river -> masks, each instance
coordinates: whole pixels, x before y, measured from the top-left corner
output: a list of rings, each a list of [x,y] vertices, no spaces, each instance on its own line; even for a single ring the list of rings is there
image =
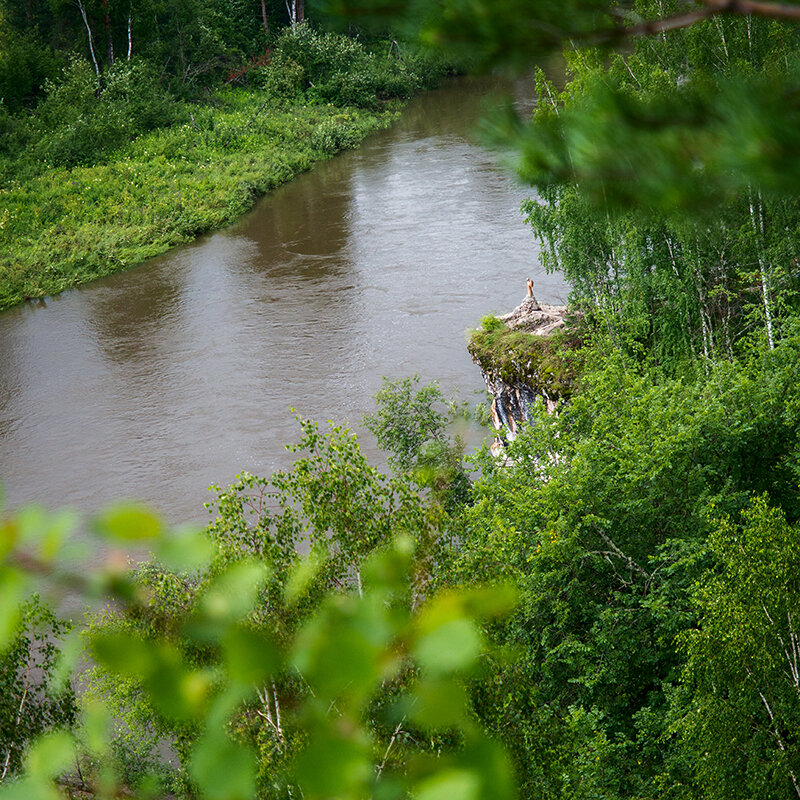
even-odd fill
[[[341,154],[266,197],[239,223],[129,270],[39,303],[31,303],[0,314],[0,475],[10,507],[35,501],[51,508],[70,505],[87,514],[118,498],[139,498],[156,507],[172,522],[203,519],[208,485],[229,483],[240,470],[266,474],[291,462],[283,446],[298,437],[294,414],[358,426],[384,376],[394,379],[417,373],[474,404],[483,383],[465,348],[465,332],[490,311],[505,312],[522,300],[528,275],[534,279],[539,300],[563,303],[568,292],[560,276],[545,274],[537,262],[538,248],[518,209],[531,190],[521,186],[472,140],[471,130],[499,86],[491,80],[460,79],[415,99],[392,128],[369,137],[358,150]],[[529,85],[516,84],[517,102],[528,102]],[[376,455],[368,436],[364,448]]]

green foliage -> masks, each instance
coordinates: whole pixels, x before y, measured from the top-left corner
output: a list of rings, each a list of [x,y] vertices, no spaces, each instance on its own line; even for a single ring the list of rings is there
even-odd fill
[[[0,108],[14,112],[31,103],[40,88],[47,79],[55,77],[61,57],[42,45],[31,30],[16,30],[6,22],[0,11]]]
[[[19,642],[20,608],[44,574],[118,603],[118,611],[97,614],[84,639],[96,662],[78,736],[83,763],[99,797],[170,790],[197,797],[512,797],[515,791],[506,757],[491,736],[507,745],[524,796],[542,798],[750,798],[794,796],[800,772],[797,654],[800,433],[796,171],[796,31],[782,24],[719,17],[636,42],[624,57],[587,49],[569,54],[570,84],[562,93],[538,73],[539,104],[531,122],[509,114],[495,121],[494,139],[517,147],[516,168],[541,189],[524,210],[543,246],[543,263],[568,277],[588,335],[575,381],[572,339],[531,337],[487,316],[469,346],[481,366],[505,380],[569,399],[550,417],[540,408],[500,461],[484,452],[474,460],[481,478],[469,487],[438,386],[385,382],[367,426],[392,454],[393,478],[369,467],[349,432],[303,422],[295,467],[265,480],[245,473],[216,497],[207,534],[168,535],[159,520],[136,507],[115,507],[92,530],[106,540],[151,542],[158,561],[130,575],[113,567],[90,579],[59,571],[53,560],[74,520],[27,509],[0,526],[0,640]],[[98,98],[93,73],[78,65],[29,118],[0,113],[7,155],[33,142],[68,163],[94,135],[106,150],[125,147],[104,166],[57,170],[28,194],[18,178],[3,188],[0,234],[17,254],[6,298],[25,295],[45,251],[61,281],[83,255],[64,250],[63,219],[87,219],[63,190],[72,181],[127,238],[108,242],[87,228],[101,261],[131,245],[191,235],[246,207],[254,195],[359,138],[386,117],[362,112],[427,83],[431,57],[402,47],[385,48],[300,26],[277,37],[270,64],[245,71],[264,92],[221,92],[218,110],[194,107],[171,128],[137,133],[121,109],[131,106],[147,127],[148,78],[103,67]],[[536,0],[389,4],[360,0],[348,10],[397,14],[426,41],[446,42],[485,65],[525,63],[567,37],[614,36],[606,2],[558,4]],[[158,7],[151,53],[179,90],[227,68],[255,39],[238,4],[229,11],[235,36],[224,36],[220,6],[184,0],[167,26]],[[48,797],[76,751],[70,739],[55,731],[30,747],[25,776],[2,787],[2,797]],[[630,24],[683,11],[677,3],[645,1],[617,9]],[[137,209],[154,197],[151,217],[114,216],[127,191]],[[179,763],[167,774],[156,753],[167,742]],[[19,32],[26,10],[5,1],[7,17]],[[29,7],[45,30],[47,13],[34,2]],[[54,135],[45,145],[34,137],[47,123]],[[63,674],[78,648],[68,639]],[[106,268],[87,261],[84,277]]]
[[[444,410],[445,401],[437,382],[418,388],[421,379],[417,375],[394,382],[384,378],[382,386],[375,398],[377,407],[376,414],[365,416],[365,424],[376,438],[379,448],[392,453],[389,461],[401,471],[409,471],[414,467],[424,446],[428,443],[445,440],[448,417]]]
[[[487,315],[481,319],[481,330],[486,333],[490,333],[502,330],[506,325],[500,319],[493,315]]]
[[[698,784],[707,798],[787,797],[797,791],[800,766],[800,744],[797,734],[800,717],[800,691],[798,681],[798,634],[795,621],[800,613],[800,528],[786,522],[786,515],[763,495],[753,499],[737,523],[726,517],[712,532],[707,542],[714,566],[697,582],[693,598],[699,614],[698,626],[684,634],[682,641],[688,657],[685,669],[687,692],[676,712],[675,724],[695,764]]]
[[[10,114],[4,105],[0,103],[0,157],[4,157],[12,154],[17,154],[22,150],[29,135],[28,128],[25,122],[21,117]]]
[[[323,121],[314,131],[311,142],[314,148],[324,153],[333,154],[341,150],[355,147],[360,140],[359,132],[352,126],[353,116],[340,114]]]
[[[104,612],[83,634],[95,665],[76,740],[59,731],[38,739],[28,753],[23,777],[0,787],[0,798],[53,798],[55,782],[67,779],[77,754],[84,762],[83,782],[97,798],[116,797],[121,791],[145,798],[166,790],[152,748],[166,738],[180,755],[182,776],[171,787],[208,800],[242,800],[259,796],[349,797],[514,798],[515,789],[505,752],[476,725],[463,682],[481,676],[487,651],[481,625],[512,610],[516,593],[503,587],[430,593],[424,578],[432,564],[424,503],[399,481],[384,478],[364,462],[350,433],[336,428],[323,435],[313,423],[302,423],[303,437],[295,449],[301,456],[292,471],[275,475],[269,483],[246,475],[218,498],[218,517],[210,529],[217,555],[194,575],[175,575],[149,564],[136,576],[111,565],[85,577],[60,565],[60,544],[51,531],[67,531],[65,524],[42,513],[9,517],[4,525],[3,588],[18,575],[17,601],[0,605],[0,620],[13,619],[32,582],[29,569],[47,573],[51,591],[60,585],[82,588],[88,599],[116,601],[116,610]],[[169,531],[140,508],[118,507],[95,519],[92,528],[102,539],[149,540],[157,557],[176,550]],[[185,563],[195,562],[207,550],[207,537],[191,531],[180,535]],[[298,555],[296,546],[304,536],[313,548],[309,560]],[[113,745],[109,732],[114,722],[126,729]]]
[[[29,745],[40,735],[53,728],[65,728],[73,725],[77,714],[75,696],[70,686],[59,686],[55,673],[59,642],[69,630],[69,625],[59,620],[34,597],[20,608],[20,620],[8,646],[0,656],[0,781],[15,776],[21,768],[23,757]]]
[[[475,62],[483,68],[499,64],[526,65],[567,41],[579,38],[597,30],[610,30],[613,25],[608,3],[603,0],[570,0],[566,3],[556,3],[549,0],[506,0],[502,3],[480,0],[473,2],[450,0],[435,4],[419,0],[399,4],[385,0],[326,0],[319,5],[330,14],[371,26],[379,30],[390,26],[410,38],[414,36],[428,45],[432,44]]]
[[[691,756],[678,741],[672,724],[686,713],[679,704],[682,655],[675,647],[675,638],[694,625],[699,609],[688,600],[691,588],[705,577],[709,558],[704,542],[713,528],[709,514],[736,514],[764,490],[794,523],[797,512],[797,342],[791,339],[734,367],[719,364],[706,378],[665,379],[610,354],[598,342],[582,370],[581,386],[556,416],[539,411],[533,423],[509,447],[502,463],[487,454],[478,461],[482,473],[462,521],[461,546],[452,563],[451,582],[514,580],[522,599],[516,617],[493,630],[496,642],[515,649],[514,662],[498,665],[493,677],[476,688],[476,709],[490,730],[502,735],[512,751],[524,795],[551,798],[572,796],[579,784],[604,797],[650,797],[696,779]],[[735,660],[735,651],[719,656]]]
[[[497,140],[515,146],[519,174],[528,182],[543,187],[579,183],[586,200],[596,208],[646,209],[671,214],[682,211],[713,213],[721,199],[732,200],[752,186],[778,196],[793,196],[797,175],[788,153],[794,148],[795,112],[787,98],[796,91],[797,76],[793,66],[778,78],[775,60],[787,50],[768,24],[741,20],[720,21],[717,41],[699,53],[690,43],[697,30],[683,34],[684,58],[673,64],[664,64],[678,44],[679,32],[661,46],[640,43],[631,55],[614,55],[608,68],[597,53],[577,53],[568,60],[573,79],[564,93],[556,93],[540,79],[538,87],[543,100],[530,125],[510,110],[505,118],[498,117],[488,130]],[[749,46],[751,52],[773,48],[763,69],[755,55],[747,57],[746,66],[737,60]],[[654,48],[664,66],[652,69]],[[709,59],[708,49],[723,50],[718,59]],[[749,44],[740,34],[748,27]],[[770,127],[778,117],[778,128]]]
[[[458,435],[452,442],[447,432],[461,413],[454,402],[447,403],[436,381],[419,389],[420,377],[416,375],[394,382],[384,378],[382,386],[375,398],[377,407],[375,414],[365,416],[364,424],[376,438],[379,448],[390,453],[389,462],[395,471],[409,475],[419,486],[431,489],[433,498],[439,502],[449,511],[469,500],[470,485],[463,463],[464,443]]]
[[[375,796],[514,797],[509,765],[491,737],[507,745],[523,795],[555,800],[580,795],[608,798],[786,796],[796,769],[798,696],[792,675],[796,614],[800,451],[799,342],[790,327],[773,351],[756,351],[735,366],[719,363],[706,376],[667,378],[596,344],[583,368],[581,384],[556,416],[538,411],[534,426],[517,436],[502,463],[484,454],[469,505],[456,504],[446,516],[402,474],[387,478],[368,465],[349,431],[302,422],[295,466],[266,480],[244,473],[208,507],[214,517],[206,533],[182,532],[176,541],[159,520],[136,506],[118,506],[102,514],[90,529],[107,541],[150,541],[158,559],[195,569],[181,575],[153,562],[132,576],[116,567],[90,579],[61,575],[52,562],[74,521],[30,510],[9,519],[3,529],[2,623],[18,625],[11,611],[36,587],[24,564],[99,597],[110,594],[121,606],[96,617],[84,637],[95,662],[79,732],[82,775],[105,797],[125,786],[139,795],[166,790],[197,797]],[[444,436],[445,416],[437,388],[410,380],[386,385],[372,425],[414,465],[429,436]],[[5,789],[38,798],[76,748],[58,737],[33,752],[29,775]],[[178,761],[172,772],[156,754],[166,743]],[[516,595],[520,599],[513,616],[503,616]]]
[[[133,57],[144,59],[173,91],[185,96],[195,94],[205,87],[217,85],[226,74],[251,55],[263,53],[267,42],[259,5],[238,0],[223,3],[218,0],[177,0],[171,3],[145,0],[129,3],[116,0],[83,0],[88,25],[92,30],[93,56],[102,75]],[[0,53],[0,80],[5,79],[11,90],[6,97],[9,101],[29,100],[39,96],[45,79],[54,77],[65,53],[80,53],[88,64],[92,57],[87,43],[88,33],[79,6],[59,0],[48,2],[41,0],[3,0],[0,4],[0,21],[3,31]],[[285,8],[276,0],[265,0],[268,21],[277,29],[285,21]]]
[[[118,62],[104,74],[102,90],[98,93],[96,79],[90,65],[82,59],[73,58],[59,82],[46,85],[47,96],[38,106],[32,122],[32,135],[36,140],[28,156],[49,166],[70,166],[95,163],[112,151],[133,140],[136,136],[159,127],[167,127],[185,116],[185,112],[159,84],[155,75],[146,63],[138,61]]]
[[[668,370],[680,371],[699,359],[707,366],[721,358],[734,359],[756,335],[773,347],[785,318],[797,310],[798,205],[795,196],[769,190],[765,165],[734,169],[734,155],[725,153],[725,137],[737,137],[731,150],[772,154],[772,146],[747,144],[722,111],[703,112],[694,93],[726,105],[729,114],[749,116],[750,91],[762,99],[770,94],[759,83],[772,81],[773,60],[787,49],[774,27],[731,19],[709,30],[706,24],[655,42],[640,43],[627,57],[614,56],[608,68],[592,54],[573,55],[569,62],[574,79],[560,95],[540,71],[536,77],[540,101],[531,127],[510,126],[520,134],[518,167],[527,178],[539,182],[539,197],[523,206],[542,248],[545,267],[561,270],[573,286],[572,299],[595,326],[611,332],[615,346],[631,354],[642,352]],[[622,113],[633,115],[627,138],[616,130]],[[754,87],[748,90],[730,76],[745,69]],[[699,120],[702,134],[687,133],[681,120]],[[616,160],[611,177],[599,174],[606,166],[612,157]]]
[[[277,101],[294,100],[301,94],[305,86],[305,72],[302,66],[291,58],[286,56],[281,50],[277,50],[271,55],[270,64],[261,71],[261,77],[262,85],[269,97]]]
[[[45,94],[31,114],[14,114],[0,101],[0,309],[114,272],[229,222],[248,209],[259,196],[342,149],[354,147],[368,134],[396,118],[398,103],[418,89],[435,84],[448,70],[444,61],[394,47],[373,54],[353,37],[318,32],[305,23],[279,34],[270,55],[257,58],[258,66],[231,73],[231,80],[242,80],[260,88],[228,89],[203,94],[203,102],[187,102],[185,90],[166,79],[153,53],[135,51],[132,60],[118,58],[96,74],[91,63],[75,54],[59,75],[45,82]],[[187,58],[188,32],[183,27],[178,55]],[[192,1],[176,8],[176,16],[190,12]],[[174,49],[163,57],[174,59]]]
[[[310,99],[342,107],[377,108],[385,101],[392,99],[406,99],[419,89],[435,85],[445,73],[440,62],[433,60],[424,61],[412,51],[407,57],[404,51],[390,47],[381,53],[371,52],[359,41],[353,37],[319,30],[306,23],[287,28],[278,38],[272,52],[270,64],[262,70],[264,86],[277,98],[285,98],[304,89]]]
[[[401,531],[413,545],[416,560],[411,594],[418,599],[426,596],[434,567],[442,559],[445,545],[437,528],[438,514],[430,510],[404,478],[387,478],[368,465],[350,431],[333,426],[323,433],[315,423],[301,422],[301,440],[290,448],[298,455],[293,468],[264,479],[245,473],[229,488],[216,487],[217,499],[208,509],[215,517],[208,530],[216,551],[208,567],[195,578],[172,574],[152,566],[141,570],[135,581],[150,597],[145,613],[134,609],[123,617],[105,615],[94,624],[94,635],[150,641],[166,636],[184,659],[204,670],[217,665],[220,657],[203,644],[203,637],[214,636],[212,627],[196,619],[221,601],[208,601],[209,588],[233,571],[260,565],[267,567],[245,628],[226,641],[226,663],[237,654],[248,657],[248,664],[235,667],[259,687],[257,702],[246,704],[229,722],[235,738],[250,744],[257,755],[257,781],[264,794],[276,791],[305,739],[304,726],[291,716],[292,709],[309,700],[308,682],[295,671],[251,652],[263,646],[289,648],[300,630],[315,616],[331,591],[364,591],[365,563],[375,551],[386,548]],[[121,680],[117,671],[96,667],[91,678],[92,696],[112,710],[122,723],[115,736],[115,749],[130,754],[125,767],[151,763],[161,741],[167,741],[178,755],[182,768],[166,776],[167,785],[190,787],[193,779],[185,770],[198,737],[192,725],[160,709],[153,701],[153,691],[143,693],[141,681]],[[329,680],[351,681],[354,666],[340,655],[338,642],[328,644]],[[129,509],[121,509],[103,516],[100,525],[124,516],[124,530],[134,520]],[[180,620],[193,632],[190,638],[180,634]],[[309,552],[307,561],[299,553]]]
[[[219,94],[219,109],[197,107],[192,113],[195,120],[146,133],[98,165],[42,170],[41,165],[29,164],[25,173],[13,174],[27,163],[23,160],[0,161],[0,175],[5,167],[7,180],[0,190],[0,309],[29,298],[58,292],[68,287],[125,268],[207,231],[228,223],[251,207],[255,199],[331,154],[313,145],[316,129],[335,117],[340,142],[354,143],[395,119],[395,112],[371,113],[353,110],[343,113],[331,106],[271,107],[268,95],[236,88]]]
[[[283,58],[292,60],[303,68],[307,82],[313,86],[322,85],[333,77],[348,72],[352,65],[356,67],[366,57],[366,52],[362,44],[355,39],[347,36],[319,31],[307,24],[300,24],[286,29],[276,43],[276,50]]]

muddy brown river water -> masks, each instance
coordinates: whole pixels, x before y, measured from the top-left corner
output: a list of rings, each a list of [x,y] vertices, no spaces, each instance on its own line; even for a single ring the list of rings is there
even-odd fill
[[[283,446],[297,437],[293,409],[305,417],[359,425],[384,377],[397,378],[417,373],[474,403],[483,383],[465,348],[465,332],[489,311],[507,312],[522,299],[528,275],[536,281],[536,295],[545,302],[564,302],[568,291],[559,275],[546,275],[538,263],[536,241],[519,214],[519,203],[530,194],[470,137],[474,125],[501,87],[491,80],[460,79],[414,100],[392,129],[373,135],[357,150],[339,155],[265,198],[237,224],[127,271],[38,304],[28,304],[0,315],[0,477],[10,506],[36,501],[50,507],[70,505],[87,514],[120,497],[146,500],[174,522],[203,518],[210,483],[227,483],[242,469],[265,475],[291,461]],[[529,103],[527,82],[514,86],[519,103]],[[375,452],[367,436],[364,449]]]

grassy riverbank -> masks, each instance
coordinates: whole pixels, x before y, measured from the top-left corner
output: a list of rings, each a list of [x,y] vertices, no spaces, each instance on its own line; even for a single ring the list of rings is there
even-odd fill
[[[448,70],[446,66],[395,54],[378,56],[347,37],[316,33],[303,26],[283,35],[272,52],[271,62],[246,72],[247,87],[227,87],[198,102],[185,102],[157,92],[151,73],[126,65],[109,74],[106,88],[98,95],[89,66],[74,61],[32,115],[0,118],[6,141],[0,148],[0,311],[31,298],[53,294],[130,266],[213,229],[224,226],[249,209],[255,199],[340,150],[356,146],[369,133],[390,124],[412,92],[435,85]]]
[[[134,264],[205,232],[226,225],[251,207],[255,199],[340,149],[357,145],[367,134],[390,123],[396,116],[396,110],[371,111],[316,105],[297,105],[281,109],[261,107],[267,98],[262,92],[235,90],[224,93],[220,109],[207,109],[192,122],[145,135],[106,163],[68,168],[53,168],[21,180],[10,179],[0,190],[0,310],[27,299],[55,293]]]

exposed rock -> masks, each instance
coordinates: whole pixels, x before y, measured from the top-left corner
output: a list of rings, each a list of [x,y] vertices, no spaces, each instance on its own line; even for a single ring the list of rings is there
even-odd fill
[[[566,327],[565,318],[568,307],[542,304],[538,304],[535,297],[525,297],[520,305],[508,314],[498,318],[510,328],[524,331],[539,336],[548,336]]]
[[[520,425],[532,419],[534,406],[538,398],[542,398],[548,413],[553,413],[560,398],[560,383],[542,374],[541,355],[538,361],[532,357],[526,362],[519,363],[518,353],[502,354],[503,363],[490,363],[485,357],[479,358],[477,350],[471,343],[470,350],[474,360],[480,367],[488,391],[492,397],[491,412],[494,426],[506,440],[513,440],[517,436]],[[499,318],[509,330],[526,333],[541,340],[566,327],[567,307],[539,304],[534,297],[528,296],[510,313]],[[502,452],[502,444],[499,437],[492,449]],[[531,352],[539,349],[531,346]]]

